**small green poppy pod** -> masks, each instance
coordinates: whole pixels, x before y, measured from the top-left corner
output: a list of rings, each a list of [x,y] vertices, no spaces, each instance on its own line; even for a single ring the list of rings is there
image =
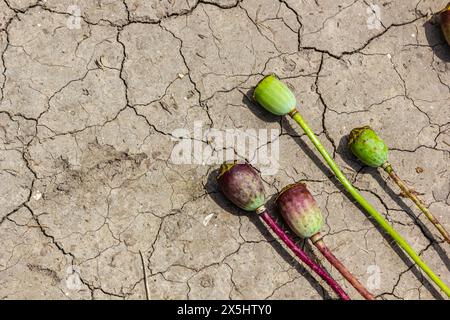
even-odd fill
[[[253,211],[265,204],[265,193],[263,184],[259,174],[250,164],[225,163],[220,166],[220,172],[217,178],[220,189],[227,198],[233,203],[240,208],[247,211]]]
[[[286,115],[296,107],[296,99],[294,95],[290,89],[273,74],[265,77],[261,80],[255,88],[253,95],[254,100],[263,107],[270,112],[276,115]]]
[[[365,127],[356,128],[351,131],[349,138],[348,146],[351,151],[360,161],[369,166],[374,167],[379,167],[383,165],[387,160],[388,156],[388,148],[383,140],[377,135],[375,131],[368,126],[363,126]]]
[[[301,183],[298,183],[289,185],[282,190],[276,199],[276,203],[279,211],[291,229],[299,236],[303,238],[308,238],[316,234],[321,230],[323,223],[323,217],[321,211],[312,195],[308,190],[305,184]]]
[[[446,40],[449,46],[450,44],[450,1],[445,8],[440,12],[440,18],[441,28]]]

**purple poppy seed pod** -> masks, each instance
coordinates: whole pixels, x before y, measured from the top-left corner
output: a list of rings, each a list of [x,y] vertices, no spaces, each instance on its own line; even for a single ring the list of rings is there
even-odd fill
[[[223,163],[220,168],[220,172],[217,178],[220,190],[230,201],[240,208],[247,211],[253,211],[265,204],[265,193],[263,184],[259,174],[250,164],[245,163],[241,164],[233,163]]]
[[[296,183],[287,186],[281,191],[276,200],[277,206],[284,219],[293,231],[299,236],[303,238],[309,238],[319,232],[323,224],[323,217],[321,211],[312,195],[308,190],[305,184],[301,183]]]

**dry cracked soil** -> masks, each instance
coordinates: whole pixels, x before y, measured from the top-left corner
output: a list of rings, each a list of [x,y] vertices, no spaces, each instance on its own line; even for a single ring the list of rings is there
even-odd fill
[[[450,50],[431,15],[444,7],[448,0],[159,0],[144,1],[130,0],[0,0],[0,299],[145,299],[145,278],[148,282],[150,299],[312,299],[335,298],[333,292],[319,279],[295,260],[254,215],[247,215],[231,205],[219,194],[214,177],[219,161],[173,161],[173,150],[182,140],[205,150],[224,151],[210,140],[195,137],[196,126],[202,130],[269,129],[278,134],[258,141],[258,147],[279,146],[279,170],[263,177],[267,193],[274,196],[284,185],[300,180],[307,182],[323,211],[326,222],[323,230],[325,241],[350,270],[381,299],[443,299],[443,295],[342,190],[301,131],[292,121],[270,115],[252,102],[251,90],[265,74],[275,73],[292,88],[298,99],[299,109],[351,181],[411,244],[418,253],[446,283],[450,283],[449,249],[432,226],[384,174],[363,166],[346,151],[346,136],[351,128],[369,123],[391,147],[390,160],[399,173],[418,193],[441,222],[450,229]],[[311,246],[297,238],[298,242],[333,274],[355,300],[361,298]],[[239,158],[250,160],[232,146],[231,151]]]

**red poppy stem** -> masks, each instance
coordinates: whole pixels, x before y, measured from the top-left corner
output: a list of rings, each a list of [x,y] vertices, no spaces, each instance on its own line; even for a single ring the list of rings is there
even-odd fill
[[[316,246],[325,257],[342,275],[365,299],[370,300],[376,300],[373,296],[356,278],[333,254],[325,244],[321,238],[320,234],[318,233],[311,237],[311,240],[315,246]],[[320,238],[316,241],[315,238]]]
[[[294,242],[272,218],[266,210],[260,214],[261,218],[273,231],[294,253],[298,258],[308,266],[324,280],[342,300],[350,300],[349,296],[345,292],[339,284],[321,267],[316,263],[301,249]]]

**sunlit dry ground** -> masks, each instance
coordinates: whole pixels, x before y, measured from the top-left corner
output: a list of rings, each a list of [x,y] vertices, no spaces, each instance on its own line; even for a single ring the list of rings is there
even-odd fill
[[[290,85],[298,98],[299,109],[355,185],[412,245],[446,283],[450,284],[448,246],[409,200],[398,197],[398,190],[385,175],[361,166],[346,150],[346,135],[352,127],[369,124],[380,133],[391,148],[390,160],[400,175],[420,194],[433,213],[450,229],[450,130],[450,50],[436,25],[429,22],[432,13],[442,9],[448,0],[346,1],[318,0],[175,0],[151,1],[1,0],[0,5],[0,243],[0,297],[36,299],[145,298],[142,252],[151,299],[318,299],[335,297],[330,289],[306,269],[302,268],[252,214],[248,216],[231,206],[218,192],[214,177],[218,164],[178,164],[171,160],[175,131],[184,128],[190,133],[187,139],[205,149],[212,142],[194,137],[194,120],[204,129],[277,129],[280,133],[262,145],[280,144],[280,170],[263,178],[270,196],[287,184],[299,180],[306,181],[326,215],[325,240],[353,273],[381,299],[442,298],[441,294],[386,237],[342,191],[294,122],[271,116],[250,101],[251,89],[264,75],[275,72]],[[320,256],[316,257],[357,300],[361,297]]]

